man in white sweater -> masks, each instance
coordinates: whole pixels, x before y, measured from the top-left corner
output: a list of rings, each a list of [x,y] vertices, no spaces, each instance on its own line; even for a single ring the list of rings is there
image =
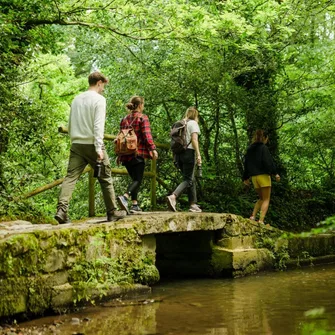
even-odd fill
[[[108,155],[104,147],[103,141],[106,112],[106,100],[102,95],[104,87],[108,80],[104,75],[99,72],[93,72],[88,76],[89,87],[87,91],[80,94],[75,97],[72,103],[69,121],[69,133],[71,141],[71,146],[67,174],[63,182],[58,202],[57,211],[55,218],[60,224],[71,222],[67,214],[69,202],[78,179],[88,163],[93,168],[95,168],[98,160],[102,162],[101,172],[98,178],[102,191],[107,213],[107,221],[114,221],[125,216],[116,210],[115,194],[111,174],[111,169]]]

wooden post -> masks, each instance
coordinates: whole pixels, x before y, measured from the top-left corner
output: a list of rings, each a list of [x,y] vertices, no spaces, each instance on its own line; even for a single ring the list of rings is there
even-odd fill
[[[166,188],[169,188],[162,180],[157,177],[157,164],[156,160],[151,160],[151,171],[144,173],[144,176],[151,178],[151,196],[150,194],[152,208],[156,208],[156,188],[157,182]],[[84,173],[89,172],[89,217],[95,216],[95,194],[94,190],[95,180],[93,176],[94,171],[88,165],[83,172]],[[46,185],[40,187],[30,192],[13,198],[13,201],[17,201],[21,199],[32,197],[56,186],[61,184],[65,178],[60,178]],[[113,168],[111,173],[123,175],[127,175],[128,173],[126,169]],[[116,138],[116,135],[104,134],[104,140],[112,140]],[[156,143],[156,147],[168,150],[170,145],[164,144]],[[61,133],[68,133],[68,129],[64,126],[60,126],[57,130]]]
[[[151,171],[152,175],[151,180],[151,190],[150,194],[151,200],[151,206],[154,210],[156,207],[156,185],[157,167],[157,161],[155,160],[151,160]]]
[[[94,171],[92,168],[89,172],[89,210],[89,214],[88,212],[89,217],[94,217],[95,215],[95,178],[93,177]]]

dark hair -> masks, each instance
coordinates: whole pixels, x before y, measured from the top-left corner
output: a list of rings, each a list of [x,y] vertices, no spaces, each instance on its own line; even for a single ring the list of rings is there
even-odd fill
[[[100,80],[104,83],[108,83],[108,79],[101,73],[97,71],[93,72],[89,75],[88,80],[89,86],[95,86]]]
[[[252,143],[260,142],[264,142],[268,137],[268,132],[264,130],[260,129],[258,129],[254,132],[253,136]]]
[[[126,105],[126,108],[131,111],[132,111],[136,110],[139,106],[140,105],[144,103],[144,98],[139,96],[132,96],[129,101]]]

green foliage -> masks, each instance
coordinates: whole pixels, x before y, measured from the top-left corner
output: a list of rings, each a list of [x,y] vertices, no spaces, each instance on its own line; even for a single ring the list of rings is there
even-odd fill
[[[331,216],[333,217],[329,217],[325,220],[318,223],[317,227],[312,229],[308,232],[304,232],[303,235],[304,236],[309,236],[319,234],[323,234],[332,233],[335,229],[335,216]]]
[[[320,307],[321,308],[315,308],[311,310],[309,310],[304,313],[306,318],[307,318],[307,321],[303,323],[302,331],[301,334],[304,335],[335,335],[335,331],[333,331],[329,328],[328,323],[328,319],[327,314],[324,308]]]
[[[198,1],[175,0],[171,2],[141,0],[135,4],[120,0],[102,5],[97,0],[88,0],[84,4],[69,0],[57,3],[48,0],[30,1],[5,1],[0,12],[2,22],[0,73],[0,135],[0,193],[3,200],[0,205],[1,218],[29,217],[22,213],[31,213],[30,220],[52,221],[59,189],[48,191],[27,201],[11,202],[11,199],[64,176],[66,170],[69,144],[68,138],[57,133],[58,126],[67,123],[70,102],[75,95],[87,88],[87,74],[95,68],[107,74],[111,83],[106,87],[107,109],[106,133],[116,134],[120,119],[125,113],[124,105],[131,95],[144,95],[155,141],[167,144],[171,124],[182,117],[187,107],[194,104],[199,108],[201,133],[200,139],[203,162],[204,178],[199,184],[199,201],[204,210],[230,212],[250,216],[256,193],[243,190],[240,179],[243,167],[243,156],[254,128],[263,127],[270,131],[270,148],[282,175],[282,186],[275,184],[267,220],[273,225],[285,229],[298,230],[315,224],[334,214],[334,171],[335,151],[333,103],[334,99],[334,40],[332,36],[333,13],[329,3],[323,0],[316,3],[310,0],[299,2],[289,1],[231,0],[217,3]],[[158,206],[164,209],[165,197],[180,180],[180,175],[172,166],[170,153],[161,150],[158,165],[158,173],[169,189],[158,186]],[[85,176],[79,181],[70,206],[72,218],[77,219],[87,215],[87,184]],[[139,197],[145,209],[149,208],[149,181],[145,180]],[[124,191],[128,179],[117,177],[115,184],[116,194]],[[104,213],[103,202],[99,194],[96,201],[97,213]],[[115,158],[111,152],[112,167]]]
[[[334,193],[315,188],[314,190],[297,190],[286,187],[280,184],[275,184],[272,192],[270,208],[266,218],[267,222],[278,228],[294,231],[305,231],[312,227],[316,227],[316,225],[335,212]]]
[[[137,245],[133,243],[131,234],[123,238],[123,243],[131,242],[124,246],[121,253],[114,257],[110,255],[106,256],[101,256],[94,260],[77,262],[73,267],[69,273],[69,282],[74,286],[76,294],[75,303],[83,299],[89,300],[90,298],[92,289],[98,290],[100,297],[106,295],[108,289],[114,285],[127,285],[135,283],[147,284],[149,285],[155,283],[159,280],[159,274],[157,269],[154,264],[154,256],[148,255],[143,255],[141,248],[137,248]],[[103,240],[97,240],[93,242],[96,247],[104,245]],[[113,236],[105,236],[102,232],[101,238],[110,238]],[[111,251],[106,250],[107,253]]]
[[[85,282],[86,284],[90,284],[95,285],[107,282],[110,283],[127,283],[131,278],[126,274],[122,274],[120,277],[120,266],[117,261],[107,257],[102,257],[93,262],[84,262],[76,264],[71,271],[70,276],[70,281],[74,283],[79,282]]]
[[[268,249],[271,253],[271,255],[275,262],[274,265],[277,270],[286,270],[287,265],[287,261],[289,261],[290,257],[288,249],[287,236],[282,236],[282,238],[276,235],[274,236],[268,234],[260,233],[255,245],[259,248],[264,248]]]

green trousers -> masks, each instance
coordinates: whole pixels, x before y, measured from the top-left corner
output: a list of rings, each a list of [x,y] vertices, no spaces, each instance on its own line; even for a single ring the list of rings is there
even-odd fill
[[[60,195],[58,201],[57,209],[62,208],[66,213],[68,210],[68,206],[76,183],[79,178],[88,164],[94,169],[97,159],[97,154],[93,144],[82,144],[72,143],[70,151],[70,155],[68,165],[67,174],[62,184]],[[106,208],[106,212],[109,213],[113,211],[117,208],[112,178],[111,173],[111,169],[108,155],[105,149],[103,149],[104,158],[102,164],[101,176],[97,178],[100,184]]]

